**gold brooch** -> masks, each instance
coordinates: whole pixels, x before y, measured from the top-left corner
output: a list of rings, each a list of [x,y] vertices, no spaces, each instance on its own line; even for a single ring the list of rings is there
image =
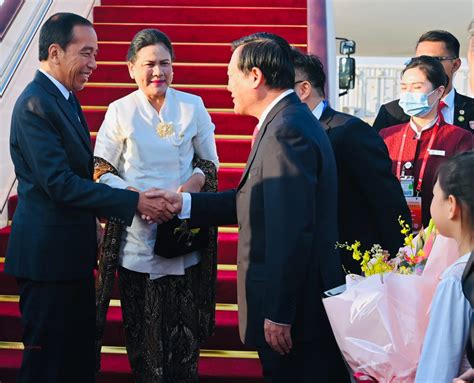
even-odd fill
[[[163,137],[168,137],[174,135],[174,129],[173,124],[171,121],[170,123],[160,122],[157,127],[156,130],[159,136],[165,138]]]

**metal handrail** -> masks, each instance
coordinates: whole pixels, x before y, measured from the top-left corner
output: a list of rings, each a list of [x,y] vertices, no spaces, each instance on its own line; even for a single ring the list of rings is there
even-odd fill
[[[11,193],[14,187],[17,180],[17,178],[15,177],[8,191],[5,199],[0,210],[0,214],[4,214],[3,213],[10,197],[10,193]]]

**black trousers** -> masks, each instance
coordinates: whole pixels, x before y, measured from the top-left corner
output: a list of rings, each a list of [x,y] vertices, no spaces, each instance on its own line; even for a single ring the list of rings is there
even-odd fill
[[[80,383],[95,382],[95,360],[94,349],[95,327],[95,298],[94,279],[92,277],[84,280],[61,282],[41,282],[22,279],[18,280],[20,288],[20,307],[23,330],[24,353],[18,382],[23,383]]]
[[[339,352],[332,347],[322,347],[319,341],[311,341],[309,342],[293,342],[293,347],[290,353],[283,356],[275,352],[269,347],[259,348],[258,353],[263,370],[264,380],[265,383],[349,383],[350,379],[349,374],[345,365]]]

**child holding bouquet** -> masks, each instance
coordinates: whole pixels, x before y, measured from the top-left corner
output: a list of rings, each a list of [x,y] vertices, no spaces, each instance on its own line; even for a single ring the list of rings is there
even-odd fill
[[[434,195],[431,205],[431,214],[437,228],[442,235],[456,239],[461,257],[443,273],[432,303],[429,323],[424,340],[422,352],[416,375],[415,383],[448,383],[471,367],[465,355],[465,350],[469,332],[472,309],[470,303],[463,294],[462,283],[462,275],[470,255],[474,248],[474,151],[459,154],[447,160],[439,169],[437,181],[434,187]]]

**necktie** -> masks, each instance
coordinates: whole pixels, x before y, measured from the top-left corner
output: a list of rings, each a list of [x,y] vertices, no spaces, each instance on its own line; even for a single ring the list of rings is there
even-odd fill
[[[78,106],[73,93],[71,91],[69,94],[68,101],[71,106],[73,109],[76,115],[79,117],[78,114]]]
[[[84,125],[83,125],[81,120],[79,116],[79,106],[77,102],[76,101],[74,94],[71,92],[70,93],[67,101],[71,106],[77,118],[80,125],[83,126],[84,130],[85,131],[88,136],[89,134],[89,133]]]
[[[438,111],[441,112],[443,108],[447,106],[447,105],[444,100],[440,100],[439,104],[438,105]]]
[[[438,114],[442,121],[444,121],[444,116],[442,112],[443,108],[448,106],[444,100],[440,100],[438,106]]]
[[[252,136],[251,146],[252,148],[256,140],[257,136],[259,132],[259,130],[258,126],[255,126]]]

